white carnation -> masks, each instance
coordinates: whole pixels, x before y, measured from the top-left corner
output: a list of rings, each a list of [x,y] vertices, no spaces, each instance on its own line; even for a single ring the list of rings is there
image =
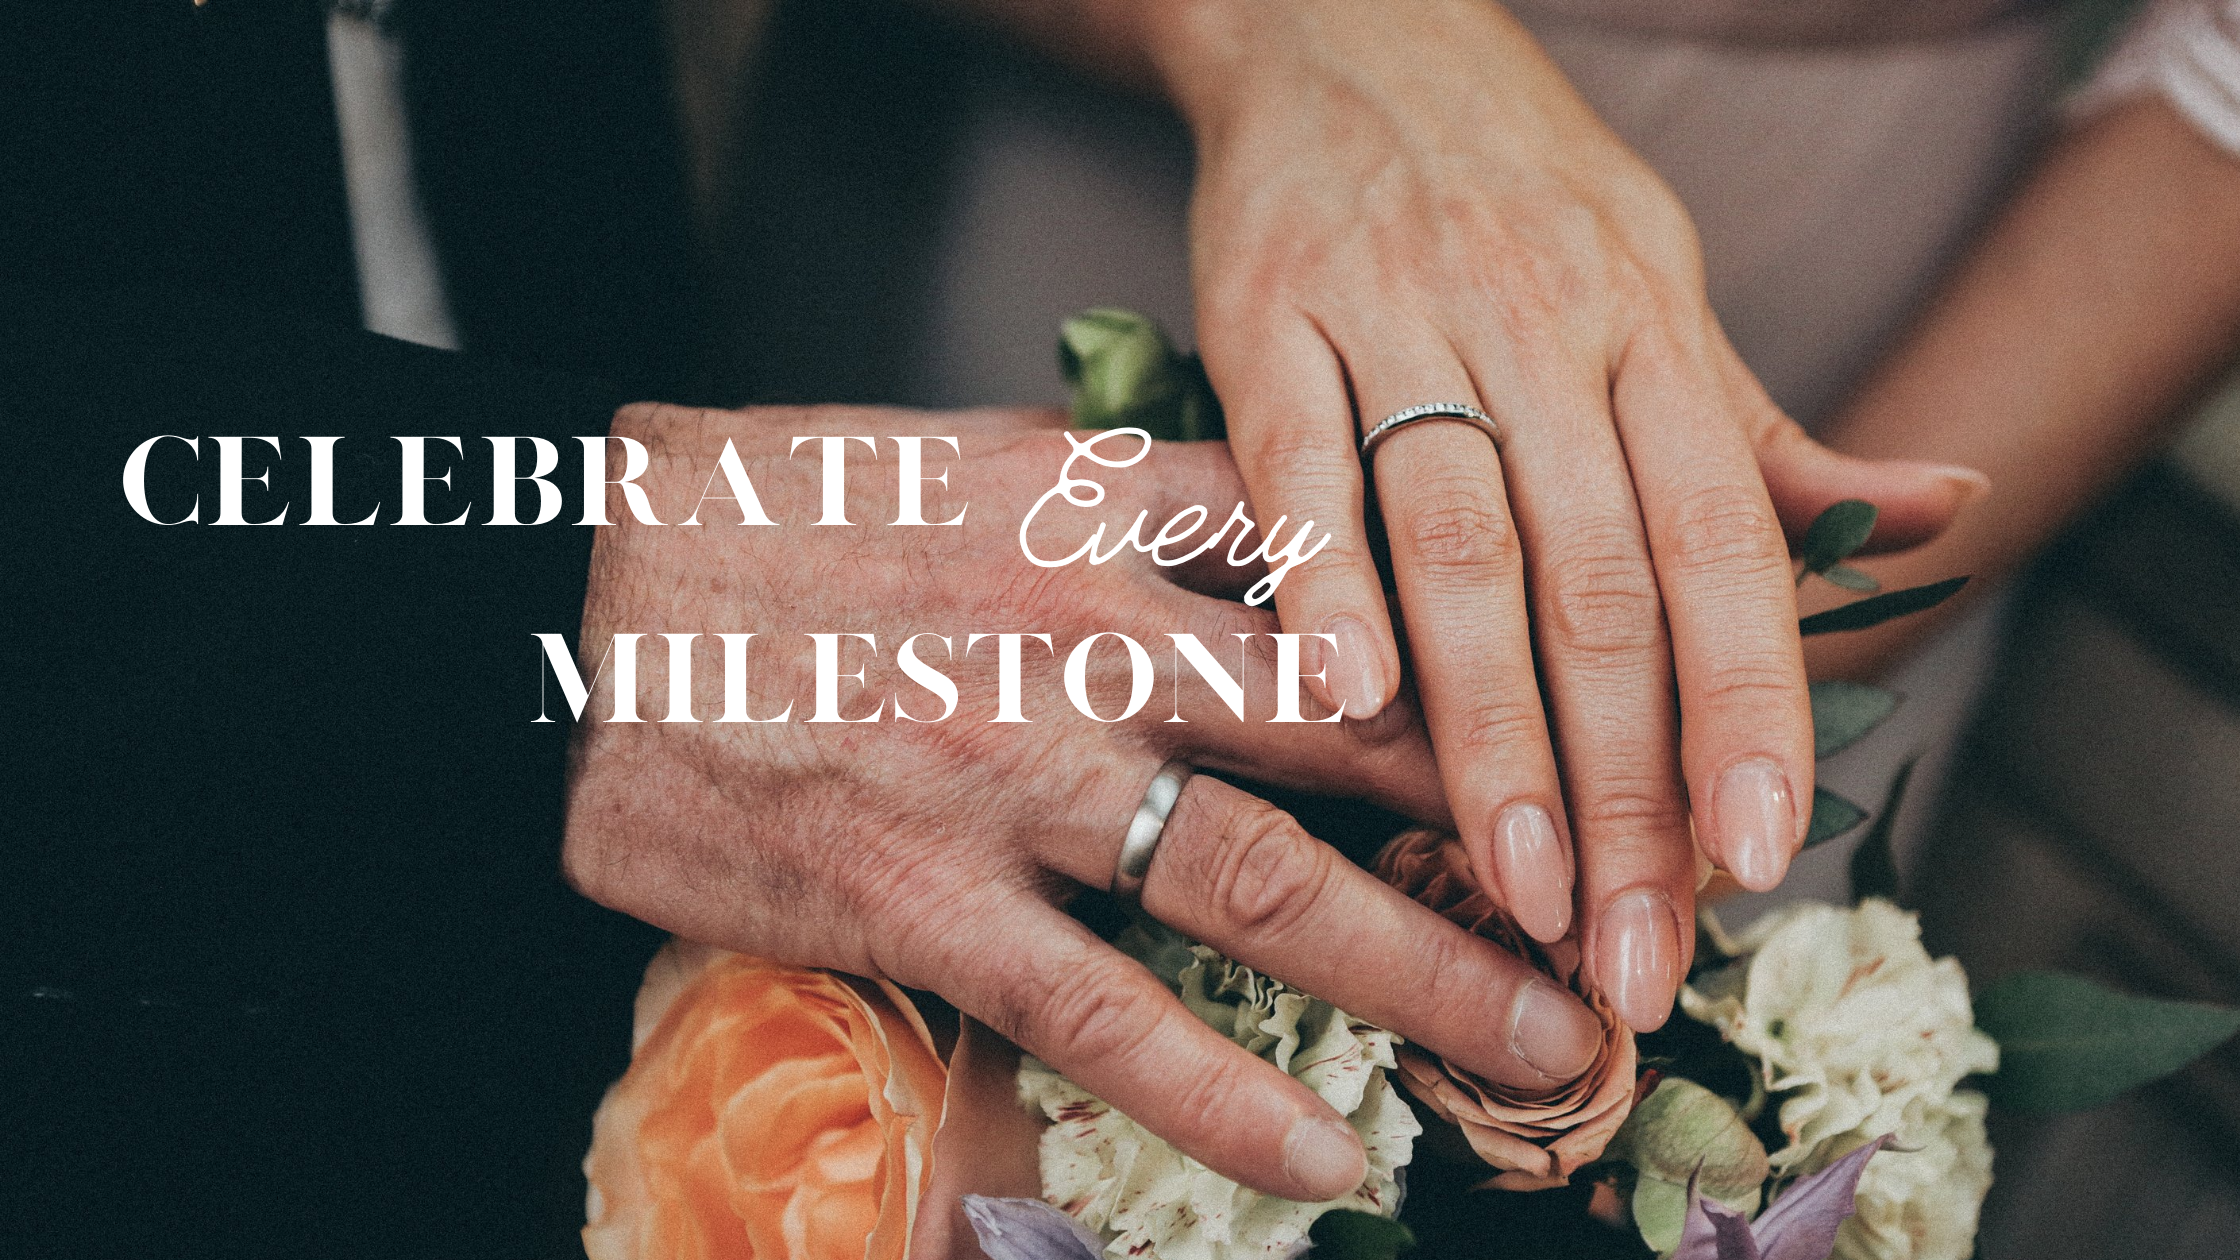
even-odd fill
[[[1350,1121],[1367,1150],[1369,1175],[1351,1195],[1324,1203],[1303,1204],[1259,1194],[1211,1171],[1038,1061],[1024,1060],[1019,1079],[1021,1099],[1053,1121],[1040,1143],[1043,1196],[1107,1239],[1106,1255],[1164,1260],[1260,1260],[1298,1255],[1315,1218],[1338,1207],[1391,1216],[1399,1207],[1398,1169],[1408,1164],[1421,1126],[1388,1080],[1396,1037],[1199,946],[1192,948],[1193,960],[1180,974],[1181,997],[1189,1008],[1216,1029],[1298,1079]]]
[[[1965,976],[1955,959],[1932,960],[1920,944],[1917,919],[1886,900],[1868,899],[1852,910],[1811,902],[1789,907],[1760,919],[1736,943],[1747,956],[1681,992],[1683,1008],[1759,1061],[1767,1090],[1786,1096],[1778,1113],[1788,1144],[1769,1158],[1776,1172],[1804,1172],[1876,1136],[1892,1133],[1903,1148],[1936,1142],[1954,1124],[1954,1088],[1964,1076],[1997,1069],[1998,1045],[1974,1027]],[[1896,1155],[1871,1161],[1877,1171],[1910,1158]]]
[[[1980,1205],[1992,1181],[1992,1152],[1985,1133],[1986,1098],[1972,1091],[1955,1091],[1916,1147],[1889,1149],[1869,1161],[1856,1191],[1856,1214],[1841,1227],[1831,1260],[1964,1260],[1973,1254]]]

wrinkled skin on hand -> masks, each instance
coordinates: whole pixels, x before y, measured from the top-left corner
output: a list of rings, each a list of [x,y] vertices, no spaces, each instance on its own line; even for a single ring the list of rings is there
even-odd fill
[[[1244,481],[1265,515],[1312,519],[1336,535],[1326,554],[1278,592],[1284,629],[1339,636],[1323,698],[1364,717],[1400,696],[1404,644],[1460,835],[1481,878],[1539,941],[1577,931],[1596,982],[1636,1030],[1663,1023],[1691,950],[1695,844],[1753,890],[1777,885],[1806,832],[1813,782],[1811,730],[1786,537],[1838,498],[1866,497],[1883,508],[1877,547],[1905,546],[1935,534],[1984,484],[1967,469],[1843,457],[1816,444],[1774,406],[1729,345],[1708,305],[1694,228],[1674,194],[1594,114],[1520,25],[1485,0],[1306,0],[1284,5],[1195,0],[1148,6],[1138,28],[1156,76],[1191,125],[1199,155],[1191,228],[1199,340]],[[1493,414],[1501,447],[1466,424],[1421,421],[1390,436],[1365,471],[1356,450],[1362,430],[1404,407],[1463,402]],[[1386,538],[1398,616],[1390,614],[1372,544]]]
[[[1021,555],[1017,527],[1070,450],[1054,416],[1011,411],[949,415],[840,408],[715,412],[643,405],[618,414],[613,433],[643,441],[651,458],[641,482],[662,521],[686,518],[732,439],[773,526],[741,526],[731,503],[701,503],[701,526],[635,524],[615,492],[594,550],[579,659],[588,678],[616,633],[640,632],[638,724],[610,723],[612,671],[602,672],[574,744],[564,868],[585,895],[695,940],[775,960],[836,968],[937,992],[1206,1163],[1258,1189],[1301,1200],[1334,1198],[1362,1180],[1362,1152],[1348,1125],[1310,1092],[1198,1022],[1155,977],[1055,908],[1079,885],[1107,885],[1126,825],[1159,763],[1172,756],[1255,779],[1363,796],[1435,822],[1448,816],[1425,733],[1404,704],[1372,723],[1273,724],[1274,670],[1265,637],[1242,654],[1249,719],[1240,723],[1194,675],[1176,687],[1166,634],[1189,631],[1234,663],[1238,634],[1267,635],[1275,617],[1224,598],[1254,576],[1219,564],[1165,571],[1132,550],[1104,565],[1037,568]],[[1203,774],[1183,790],[1142,893],[1145,910],[1190,936],[1517,1089],[1557,1088],[1588,1064],[1600,1037],[1593,1015],[1520,962],[1379,883],[1260,799]],[[1143,509],[1156,526],[1184,506],[1205,505],[1217,523],[1244,492],[1220,444],[1159,445],[1135,468],[1100,472],[1103,505],[1043,512],[1037,550],[1064,556],[1101,520],[1115,536]],[[1150,702],[1127,721],[1091,721],[1064,700],[1063,654],[1097,631],[1121,631],[1148,647],[1160,674]],[[695,713],[707,720],[726,703],[715,632],[752,632],[743,700],[760,723],[669,723],[663,632],[705,634],[692,683]],[[896,526],[895,434],[955,435],[961,458],[930,442],[926,520],[966,513],[959,525]],[[787,457],[794,436],[878,435],[881,460],[850,443],[846,525],[821,525],[817,446]],[[840,715],[879,722],[815,722],[810,633],[876,634],[877,651],[844,637],[841,656]],[[996,641],[966,651],[968,634],[1048,633],[1057,651],[1022,643],[1022,723],[998,722]],[[917,647],[960,691],[955,716],[936,722],[943,705],[896,668],[895,650],[917,633],[950,636],[955,654],[922,637]],[[1085,679],[1097,713],[1120,713],[1131,691],[1126,655],[1107,639]]]

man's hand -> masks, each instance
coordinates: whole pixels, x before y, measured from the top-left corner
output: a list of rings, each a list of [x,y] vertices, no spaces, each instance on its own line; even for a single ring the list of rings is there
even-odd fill
[[[1220,568],[1184,573],[1201,591],[1186,590],[1132,549],[1104,565],[1041,569],[1021,555],[1017,527],[1070,451],[1054,416],[1022,413],[932,414],[841,409],[708,412],[638,406],[620,414],[613,430],[650,448],[644,485],[661,520],[685,518],[731,437],[775,526],[623,524],[599,531],[583,625],[582,663],[595,667],[616,633],[705,633],[710,650],[693,676],[697,724],[584,722],[575,749],[564,865],[572,883],[594,899],[696,940],[782,960],[875,975],[940,993],[1204,1162],[1253,1187],[1298,1200],[1326,1200],[1357,1186],[1366,1166],[1351,1129],[1309,1090],[1205,1027],[1148,972],[1054,907],[1079,885],[1108,886],[1127,824],[1159,764],[1171,756],[1263,780],[1358,794],[1433,821],[1448,817],[1426,736],[1403,705],[1376,723],[1270,724],[1276,676],[1265,636],[1241,653],[1250,721],[1238,722],[1207,685],[1161,669],[1153,700],[1128,721],[1091,721],[1064,700],[1063,655],[1089,634],[1117,630],[1156,650],[1170,632],[1192,632],[1229,662],[1237,636],[1275,631],[1275,617],[1214,596],[1252,576]],[[1521,1091],[1554,1087],[1584,1069],[1600,1041],[1599,1025],[1582,1004],[1516,959],[1381,885],[1264,801],[1205,775],[1184,790],[1142,891],[1145,910],[1186,934]],[[1219,521],[1244,492],[1222,446],[1158,446],[1133,469],[1099,472],[1108,496],[1097,509],[1044,510],[1045,555],[1064,555],[1101,520],[1116,538],[1143,508],[1155,524],[1194,504]],[[929,484],[924,520],[945,520],[970,503],[961,525],[895,526],[895,465],[851,451],[847,525],[818,525],[822,487],[813,445],[787,459],[794,435],[955,435],[962,445],[945,489]],[[878,722],[814,722],[807,633],[875,634],[879,651],[847,657],[840,716]],[[967,651],[968,634],[1049,634],[1055,652],[1023,640],[1021,723],[992,722],[999,700],[995,641]],[[1084,681],[1098,713],[1121,712],[1132,690],[1124,653],[1110,643]],[[918,652],[958,686],[956,714],[892,666],[896,648],[919,633]],[[665,652],[641,652],[639,711],[666,713]],[[716,670],[715,632],[755,632],[744,680]],[[709,722],[741,682],[751,724]],[[593,695],[586,719],[612,711],[611,680]]]

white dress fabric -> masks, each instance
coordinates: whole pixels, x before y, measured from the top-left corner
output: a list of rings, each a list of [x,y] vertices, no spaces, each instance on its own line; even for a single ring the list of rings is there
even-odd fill
[[[2099,68],[2074,105],[2076,113],[2092,114],[2117,102],[2158,91],[2202,133],[2230,153],[2240,156],[2240,0],[2158,0],[2149,6]]]
[[[437,348],[459,348],[440,265],[413,177],[411,137],[403,100],[403,47],[387,23],[388,0],[354,0],[329,6],[328,49],[364,326],[369,331]]]

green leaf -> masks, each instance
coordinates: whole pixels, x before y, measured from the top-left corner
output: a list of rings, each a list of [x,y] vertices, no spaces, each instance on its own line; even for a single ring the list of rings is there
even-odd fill
[[[1872,593],[1881,590],[1879,581],[1867,573],[1843,564],[1836,564],[1821,572],[1820,576],[1832,583],[1846,589],[1864,593]]]
[[[1862,808],[1840,796],[1821,788],[1815,788],[1810,826],[1802,847],[1809,849],[1833,839],[1849,831],[1865,819],[1866,815]]]
[[[1347,1209],[1338,1209],[1326,1213],[1315,1221],[1310,1230],[1312,1254],[1320,1260],[1389,1260],[1415,1247],[1414,1235],[1404,1224],[1383,1216]]]
[[[1806,572],[1823,574],[1860,549],[1871,534],[1879,511],[1873,504],[1856,499],[1838,501],[1819,514],[1808,529],[1799,550]]]
[[[1927,610],[1943,602],[1961,589],[1971,579],[1958,577],[1931,584],[1887,593],[1811,615],[1800,620],[1799,631],[1803,636],[1866,629],[1896,618]]]
[[[1869,685],[1837,680],[1810,683],[1810,702],[1813,723],[1816,759],[1826,759],[1847,748],[1873,730],[1893,712],[1900,700],[1896,693]]]
[[[1854,902],[1875,896],[1895,901],[1899,890],[1899,877],[1891,844],[1891,833],[1916,763],[1916,759],[1910,759],[1899,767],[1872,827],[1852,857],[1849,871]]]
[[[2178,1070],[2240,1031],[2240,1010],[2207,1004],[2167,1001],[2120,993],[2076,976],[2052,972],[2020,972],[2004,979],[1979,996],[1975,1005],[1976,1025],[2001,1044],[2000,1070],[1986,1081],[1986,1091],[1995,1103],[2020,1110],[2054,1112],[2079,1110],[2103,1104],[2128,1090]]]

